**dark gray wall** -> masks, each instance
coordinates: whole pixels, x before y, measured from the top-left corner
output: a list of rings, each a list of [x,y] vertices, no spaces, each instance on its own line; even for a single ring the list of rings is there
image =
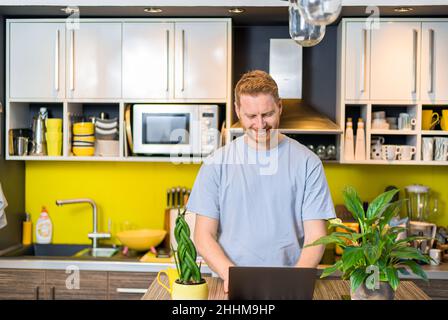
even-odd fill
[[[337,26],[328,26],[325,37],[317,46],[303,49],[303,100],[309,105],[326,115],[331,119],[335,120],[336,86]],[[250,70],[258,69],[269,71],[269,43],[271,38],[290,38],[288,28],[288,26],[248,26],[234,27],[233,42],[234,49],[233,84],[235,85],[242,74]]]
[[[5,136],[4,127],[5,115],[0,120],[2,122],[0,136],[2,140],[2,150],[0,160],[0,181],[6,198],[8,202],[8,206],[6,210],[5,209],[8,223],[6,227],[0,230],[0,251],[16,244],[21,243],[21,239],[22,229],[21,225],[24,218],[25,190],[25,163],[22,161],[5,161]],[[0,16],[0,42],[1,46],[0,51],[0,101],[5,107],[5,19]]]

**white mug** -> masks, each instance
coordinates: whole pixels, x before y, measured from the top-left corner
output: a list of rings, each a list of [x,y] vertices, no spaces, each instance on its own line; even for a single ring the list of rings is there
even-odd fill
[[[382,148],[382,159],[392,161],[390,160],[395,160],[400,153],[400,146],[394,145],[383,145]]]
[[[441,263],[442,259],[442,250],[438,249],[430,249],[429,251],[429,255],[431,259],[430,264],[433,265],[438,265]]]
[[[376,160],[381,160],[382,158],[382,145],[383,145],[385,141],[384,137],[380,136],[381,137],[372,138],[371,143],[371,159]]]
[[[416,152],[416,148],[415,146],[403,145],[404,146],[400,146],[400,152],[398,156],[399,161],[400,160],[407,161],[412,160],[413,156]]]
[[[448,139],[447,138],[441,137],[435,137],[434,139],[435,143],[434,154],[434,160],[439,161],[444,161],[446,160],[448,149],[447,151],[448,145],[448,144],[444,142]]]
[[[434,138],[432,137],[423,137],[422,140],[422,157],[423,161],[431,161],[433,160],[434,152]]]
[[[403,130],[409,130],[413,128],[411,127],[416,125],[416,118],[412,118],[409,114],[405,113],[400,113],[398,120],[398,129]]]

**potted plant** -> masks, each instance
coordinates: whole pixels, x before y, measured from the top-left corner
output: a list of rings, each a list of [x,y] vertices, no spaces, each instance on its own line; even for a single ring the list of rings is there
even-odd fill
[[[208,300],[208,286],[206,281],[202,278],[200,270],[201,264],[196,264],[197,252],[195,246],[190,237],[190,229],[185,219],[186,208],[181,213],[179,208],[179,213],[176,219],[174,233],[177,244],[177,250],[171,249],[174,253],[175,262],[179,277],[173,284],[171,295],[173,300]]]
[[[395,189],[382,193],[371,202],[366,212],[363,208],[362,203],[355,189],[347,186],[343,193],[345,205],[359,224],[360,228],[358,232],[342,224],[340,219],[330,220],[330,227],[341,227],[348,232],[334,232],[329,235],[322,237],[308,246],[336,244],[343,248],[343,253],[340,259],[333,265],[323,270],[321,278],[327,277],[338,270],[342,272],[342,279],[350,280],[351,298],[355,300],[376,299],[393,299],[400,281],[398,273],[408,274],[407,267],[415,274],[423,279],[427,280],[426,274],[417,262],[429,263],[430,259],[415,248],[410,246],[410,241],[427,238],[415,236],[397,240],[398,235],[407,229],[399,226],[390,227],[390,221],[400,210],[402,201],[391,201],[393,197],[399,190]]]

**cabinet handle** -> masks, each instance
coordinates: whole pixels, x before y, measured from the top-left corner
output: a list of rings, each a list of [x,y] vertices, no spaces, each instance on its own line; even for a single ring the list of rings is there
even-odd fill
[[[184,89],[184,70],[185,60],[184,62],[185,56],[185,30],[182,30],[182,42],[181,46],[182,54],[182,62],[181,67],[182,65],[181,80],[181,90],[183,93]]]
[[[75,36],[75,30],[71,30],[71,46],[70,69],[70,90],[73,91],[74,89],[74,81],[75,83],[74,76],[74,48],[75,42],[74,38]]]
[[[145,294],[147,291],[147,289],[131,288],[118,288],[116,289],[117,293],[121,293],[138,294]]]
[[[55,287],[51,287],[51,300],[55,300]]]
[[[413,76],[413,91],[411,92],[416,93],[417,91],[417,52],[418,34],[418,30],[414,29],[413,32],[413,64],[412,68]]]
[[[367,45],[367,30],[365,29],[363,29],[363,48],[361,58],[361,90],[360,90],[362,93],[365,92],[366,88],[366,65]]]
[[[54,76],[55,80],[55,90],[58,91],[59,91],[59,30],[60,29],[56,30],[55,49],[55,60],[54,58],[55,63],[54,68],[55,72]]]
[[[166,30],[166,90],[168,93],[169,89],[169,30]]]
[[[429,29],[429,74],[428,93],[433,93],[434,75],[434,31],[433,29]]]
[[[35,300],[39,300],[39,290],[40,290],[38,285],[35,289]]]

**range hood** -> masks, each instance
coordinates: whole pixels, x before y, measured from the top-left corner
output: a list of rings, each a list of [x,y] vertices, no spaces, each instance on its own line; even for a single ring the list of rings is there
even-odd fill
[[[329,134],[337,134],[342,133],[341,128],[327,117],[305,103],[302,99],[302,47],[296,43],[291,39],[270,39],[269,67],[269,73],[277,83],[279,90],[279,94],[282,99],[283,110],[279,128],[281,132],[288,133]],[[232,129],[242,129],[241,124],[238,122],[232,126]]]

